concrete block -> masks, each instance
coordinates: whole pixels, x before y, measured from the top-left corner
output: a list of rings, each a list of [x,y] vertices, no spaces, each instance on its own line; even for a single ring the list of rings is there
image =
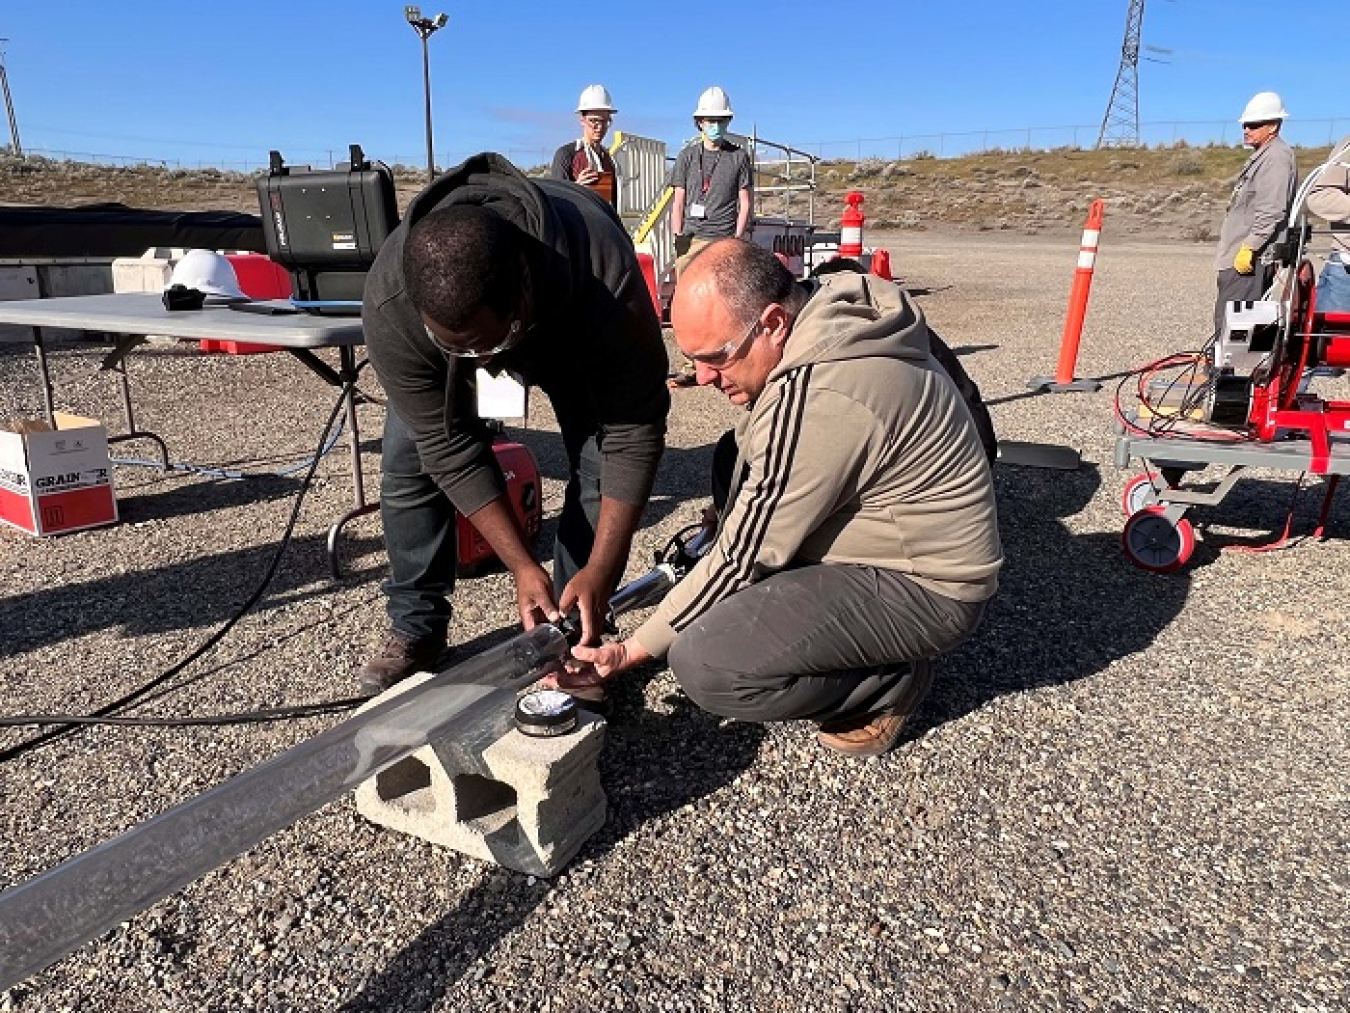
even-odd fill
[[[516,730],[509,706],[500,711],[479,718],[454,736],[434,741],[359,786],[355,792],[357,811],[370,821],[456,850],[473,857],[534,876],[551,877],[562,869],[606,820],[606,799],[600,783],[598,760],[604,738],[605,721],[583,710],[575,730],[565,735],[548,738],[526,736]],[[396,686],[364,706],[369,707],[432,677],[424,672]]]

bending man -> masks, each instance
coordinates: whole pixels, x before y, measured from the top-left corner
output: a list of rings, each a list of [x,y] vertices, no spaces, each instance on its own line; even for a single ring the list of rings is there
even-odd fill
[[[889,749],[930,688],[933,658],[957,646],[974,631],[996,586],[1001,557],[991,472],[971,417],[951,381],[930,356],[926,323],[898,286],[847,271],[799,284],[769,251],[729,238],[710,245],[691,262],[676,291],[671,314],[677,344],[697,365],[699,380],[748,410],[736,431],[741,461],[714,547],[628,641],[574,650],[576,662],[558,681],[565,688],[598,683],[633,665],[668,654],[672,671],[695,703],[719,715],[759,722],[805,718],[820,722],[820,742],[842,752],[873,756]]]
[[[367,348],[389,400],[383,443],[381,510],[391,574],[386,587],[391,627],[384,648],[358,674],[363,686],[377,691],[433,664],[446,646],[456,555],[454,508],[468,517],[512,574],[525,627],[579,608],[587,642],[598,642],[609,597],[620,576],[663,449],[669,393],[665,385],[666,354],[655,312],[631,243],[611,206],[573,183],[528,179],[500,155],[482,153],[436,180],[413,201],[404,221],[383,245],[365,286],[363,317]],[[491,446],[492,435],[476,411],[475,380],[478,368],[512,371],[550,396],[569,461],[569,480],[557,533],[552,580],[532,556],[505,496],[505,482]]]

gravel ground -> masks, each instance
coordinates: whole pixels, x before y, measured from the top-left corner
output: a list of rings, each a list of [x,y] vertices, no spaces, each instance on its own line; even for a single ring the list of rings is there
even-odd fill
[[[1112,465],[1111,393],[1028,396],[1026,378],[1053,370],[1077,238],[873,233],[983,388],[1003,437],[1081,447],[1086,464],[1075,473],[1000,466],[996,471],[1007,557],[1003,588],[976,640],[942,662],[935,690],[907,739],[888,757],[859,763],[821,751],[803,723],[763,728],[719,721],[692,708],[665,669],[623,685],[601,766],[611,817],[564,875],[538,882],[378,828],[357,817],[350,798],[333,803],[0,997],[0,1010],[186,1010],[897,1010],[1332,1011],[1350,1006],[1347,930],[1348,636],[1339,620],[1350,564],[1345,501],[1332,511],[1330,540],[1257,556],[1220,550],[1278,529],[1288,509],[1293,476],[1256,471],[1217,508],[1197,512],[1202,539],[1191,567],[1166,577],[1135,571],[1119,553],[1121,472]],[[0,531],[0,679],[9,712],[85,712],[176,662],[233,613],[264,572],[292,506],[296,479],[217,481],[119,466],[120,526],[45,541]],[[350,671],[383,634],[381,534],[374,518],[352,524],[343,546],[349,577],[328,582],[323,532],[351,497],[345,443],[323,461],[269,598],[143,714],[206,714],[350,695]],[[91,729],[1,764],[0,886],[18,883],[323,729],[334,717],[279,724],[189,729]],[[334,395],[286,355],[227,357],[154,346],[130,363],[143,425],[164,435],[178,460],[270,470],[310,454]],[[1113,242],[1108,221],[1078,374],[1109,375],[1205,336],[1212,298],[1209,247]],[[698,517],[712,442],[734,416],[714,391],[677,392],[668,457],[630,571],[635,575],[669,533]],[[117,394],[93,346],[69,344],[53,355],[62,407],[117,421]],[[456,639],[481,644],[513,621],[507,580],[495,574],[464,582],[457,597]],[[40,411],[32,358],[0,350],[0,418]],[[530,442],[548,475],[546,510],[560,506],[558,441],[540,404]],[[1317,481],[1299,502],[1296,531],[1310,531],[1322,489]],[[366,448],[377,446],[382,409],[362,408]],[[0,748],[28,734],[3,731]]]

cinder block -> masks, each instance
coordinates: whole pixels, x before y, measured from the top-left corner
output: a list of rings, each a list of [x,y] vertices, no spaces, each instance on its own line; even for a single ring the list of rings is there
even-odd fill
[[[482,717],[454,736],[433,741],[359,786],[355,792],[357,811],[370,821],[520,872],[550,878],[562,869],[606,820],[606,799],[600,784],[598,760],[604,737],[604,719],[582,711],[575,731],[551,738],[525,736],[516,729],[509,707]],[[400,684],[365,705],[370,707],[425,681],[432,675],[424,672]]]

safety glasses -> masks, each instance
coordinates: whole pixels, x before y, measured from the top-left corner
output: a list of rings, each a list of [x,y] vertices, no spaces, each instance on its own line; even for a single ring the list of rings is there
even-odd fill
[[[507,329],[506,336],[498,343],[490,347],[484,348],[475,343],[460,347],[449,347],[424,323],[424,329],[428,338],[436,348],[449,358],[477,359],[490,358],[506,351],[518,344],[524,334],[520,320],[514,320]]]
[[[713,369],[721,369],[741,356],[744,350],[755,337],[763,326],[762,318],[756,318],[744,336],[738,340],[732,340],[714,351],[698,353],[686,353],[689,359]]]

